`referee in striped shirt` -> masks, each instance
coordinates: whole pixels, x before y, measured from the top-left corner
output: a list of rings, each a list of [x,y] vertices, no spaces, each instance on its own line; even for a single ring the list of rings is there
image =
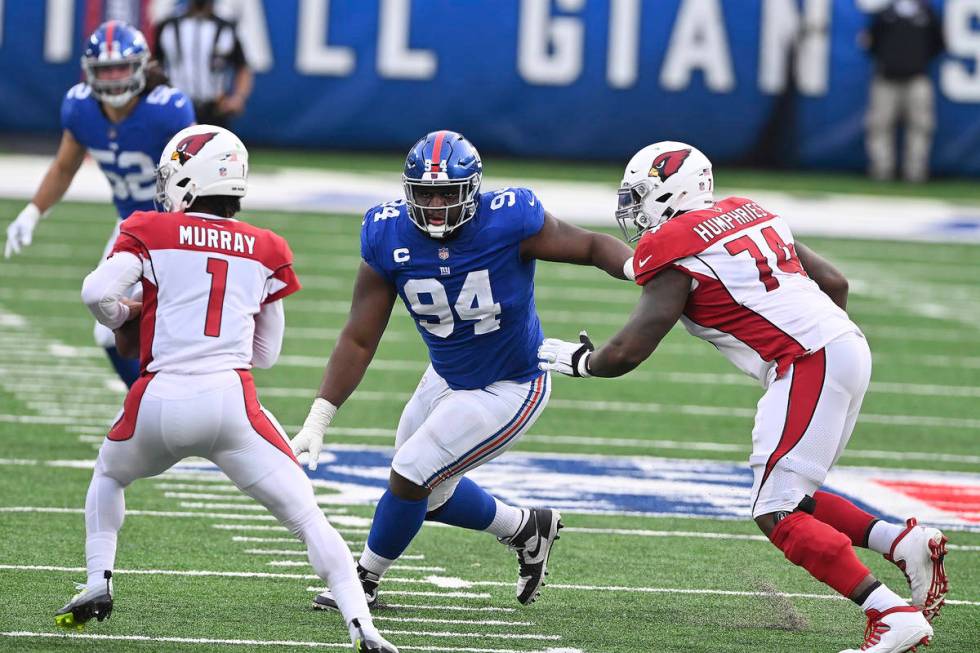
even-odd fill
[[[157,30],[155,45],[155,57],[166,72],[173,86],[179,88],[193,100],[198,123],[225,126],[231,118],[242,112],[253,85],[253,72],[247,62],[233,23],[218,17],[213,10],[214,0],[190,0],[184,13],[161,22]]]

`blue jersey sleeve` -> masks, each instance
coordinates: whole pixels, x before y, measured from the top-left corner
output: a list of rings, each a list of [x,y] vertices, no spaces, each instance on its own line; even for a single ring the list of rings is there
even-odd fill
[[[89,90],[87,85],[83,83],[79,83],[68,90],[62,102],[60,114],[62,129],[70,131],[76,140],[80,140],[78,132],[78,118],[80,101],[89,95]]]
[[[192,101],[180,90],[174,88],[175,92],[170,101],[173,108],[170,114],[173,118],[172,133],[176,134],[179,131],[196,123],[196,117]]]
[[[527,188],[517,188],[513,189],[516,197],[516,205],[522,208],[521,231],[521,240],[525,239],[535,235],[543,228],[544,222],[544,207],[533,191]]]
[[[494,228],[506,242],[518,242],[535,235],[542,229],[544,222],[544,210],[540,201],[529,188],[504,188],[484,193],[481,197],[481,209],[489,215]]]
[[[392,278],[388,270],[386,270],[378,256],[378,252],[381,248],[378,241],[384,237],[384,221],[380,222],[376,219],[385,209],[385,205],[379,205],[368,210],[365,214],[361,231],[361,258],[386,280],[392,282]]]

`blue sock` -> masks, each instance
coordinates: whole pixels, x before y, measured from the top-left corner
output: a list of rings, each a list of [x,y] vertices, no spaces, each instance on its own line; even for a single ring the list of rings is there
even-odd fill
[[[367,543],[368,548],[378,555],[390,560],[396,559],[404,552],[423,524],[427,506],[427,498],[416,501],[407,500],[397,497],[388,489],[383,495],[377,504]]]
[[[123,382],[130,388],[138,378],[140,371],[140,363],[138,359],[122,358],[115,347],[108,347],[105,350],[116,372]]]
[[[467,477],[463,477],[449,500],[444,504],[426,515],[427,520],[436,521],[473,530],[486,530],[493,521],[496,514],[496,503],[493,497]]]

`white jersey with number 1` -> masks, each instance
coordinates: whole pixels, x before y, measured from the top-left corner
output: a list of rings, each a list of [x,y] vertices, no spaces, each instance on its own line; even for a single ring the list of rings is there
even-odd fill
[[[203,374],[251,367],[256,316],[264,304],[278,300],[298,290],[300,286],[292,267],[292,254],[286,241],[275,233],[236,220],[178,213],[137,212],[121,224],[120,235],[111,253],[130,252],[142,261],[143,306],[140,327],[141,368],[144,373],[165,372],[181,374]]]

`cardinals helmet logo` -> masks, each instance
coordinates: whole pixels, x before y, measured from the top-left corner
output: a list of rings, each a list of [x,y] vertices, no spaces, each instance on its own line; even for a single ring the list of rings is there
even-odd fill
[[[171,157],[171,160],[178,160],[182,166],[191,158],[200,152],[203,146],[217,135],[217,132],[208,132],[210,133],[197,134],[186,137],[178,143],[174,152]]]
[[[691,149],[683,149],[674,151],[664,152],[656,157],[648,174],[651,177],[655,175],[663,182],[678,171],[681,166],[691,153]]]

